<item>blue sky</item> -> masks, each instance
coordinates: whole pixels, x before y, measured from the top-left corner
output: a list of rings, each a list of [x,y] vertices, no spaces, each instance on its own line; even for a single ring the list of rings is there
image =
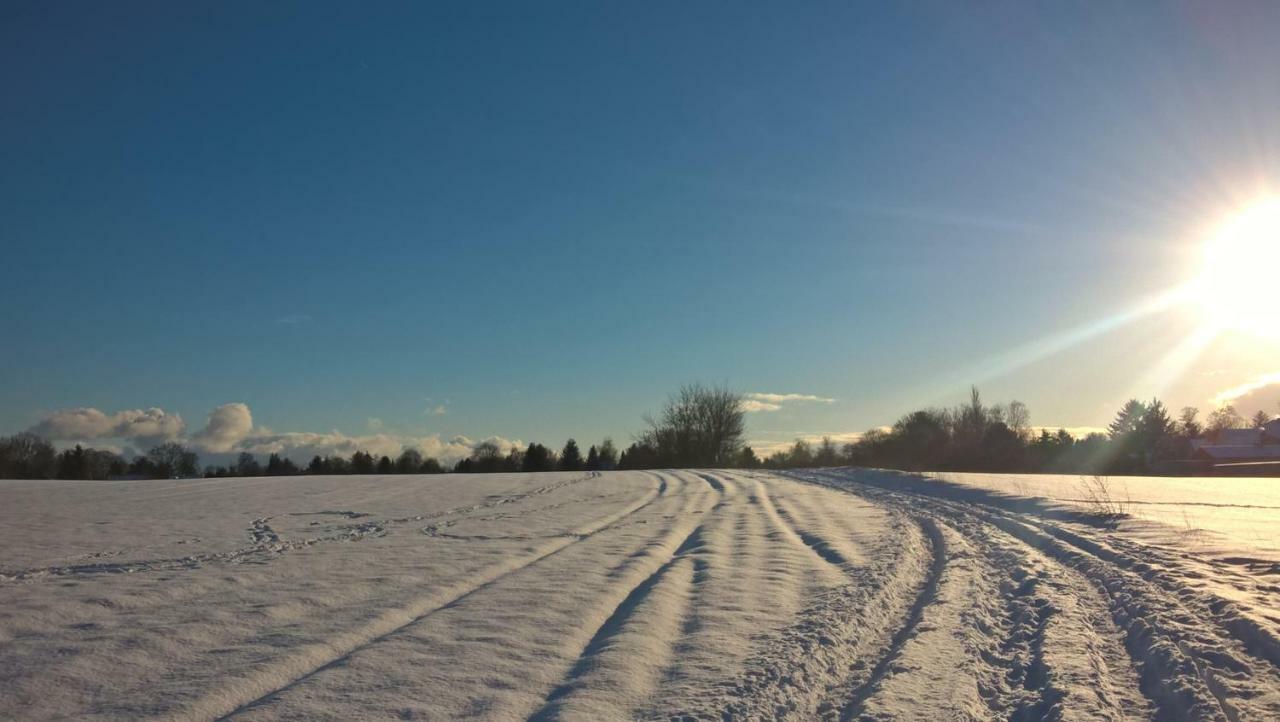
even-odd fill
[[[1114,316],[1192,275],[1206,226],[1234,206],[1272,188],[1280,169],[1279,5],[1133,4],[901,4],[558,4],[555,8],[496,4],[10,3],[0,13],[0,138],[1,269],[0,433],[25,429],[62,409],[162,409],[196,432],[219,404],[247,403],[256,427],[295,432],[545,440],[628,438],[671,388],[690,380],[728,384],[745,392],[814,395],[751,414],[752,438],[764,444],[799,435],[858,432],[920,405],[956,402],[974,381],[993,399],[1024,399],[1038,424],[1100,426],[1130,394],[1205,406],[1215,393],[1277,371],[1275,342],[1224,336],[1173,375],[1156,373],[1169,350],[1204,320],[1178,307],[1063,347],[1036,343]]]

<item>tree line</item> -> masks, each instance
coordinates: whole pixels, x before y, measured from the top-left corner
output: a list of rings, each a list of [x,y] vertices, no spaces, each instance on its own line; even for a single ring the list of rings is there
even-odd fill
[[[838,447],[827,437],[816,445],[798,439],[791,448],[768,457],[761,465],[768,468],[791,468],[853,465],[919,471],[1024,472],[1146,475],[1150,474],[1213,473],[1212,465],[1194,462],[1195,440],[1214,441],[1225,429],[1258,428],[1273,418],[1261,411],[1246,421],[1230,404],[1214,410],[1201,422],[1199,409],[1184,406],[1175,419],[1159,399],[1126,401],[1106,430],[1077,438],[1064,429],[1032,431],[1028,409],[1020,402],[986,405],[975,387],[967,403],[951,408],[915,410],[901,417],[891,428],[869,430],[856,441]]]
[[[538,442],[505,450],[492,440],[476,444],[469,455],[457,461],[449,471],[462,473],[527,472],[730,466],[742,465],[744,458],[755,459],[749,447],[742,447],[745,418],[742,395],[727,389],[688,385],[672,396],[657,417],[646,417],[647,429],[621,454],[610,437],[582,452],[576,440],[571,438],[557,451]],[[48,441],[29,433],[0,438],[0,478],[76,479],[197,477],[199,456],[180,444],[168,441],[129,461],[114,452],[77,447],[58,453]],[[443,474],[447,469],[436,458],[424,457],[418,449],[406,448],[395,459],[358,450],[350,456],[315,455],[305,467],[273,452],[264,466],[253,453],[242,452],[233,463],[204,467],[204,477],[280,476],[302,474]]]
[[[477,444],[470,455],[455,464],[453,471],[457,473],[528,472],[556,471],[609,470],[618,468],[618,454],[612,439],[606,438],[598,445],[591,445],[584,457],[576,440],[570,438],[558,453],[540,443],[530,443],[526,448],[512,447],[505,454],[496,443],[488,441]]]
[[[608,470],[619,468],[618,453],[612,439],[606,438],[598,445],[591,445],[584,457],[575,439],[570,439],[558,453],[539,443],[531,443],[524,449],[514,447],[505,453],[495,442],[485,441],[477,444],[469,455],[448,468],[435,458],[425,456],[416,448],[406,448],[395,458],[385,455],[377,457],[367,451],[357,450],[351,456],[315,455],[305,467],[277,453],[271,453],[264,464],[253,453],[241,452],[233,463],[204,466],[203,476],[207,478],[301,475],[418,474],[557,471]],[[114,478],[187,478],[201,475],[198,454],[177,442],[163,443],[130,460],[112,451],[75,446],[60,452],[46,439],[31,433],[25,432],[8,437],[0,437],[0,479],[59,479],[100,480]]]
[[[46,439],[28,432],[24,432],[7,437],[0,437],[0,478],[13,479],[67,479],[98,480],[117,477],[156,478],[191,477],[198,474],[198,454],[173,441],[160,444],[129,461],[119,454],[108,450],[86,448],[79,444],[60,452]]]
[[[450,469],[416,449],[406,448],[395,458],[357,450],[351,456],[315,455],[304,468],[274,452],[263,465],[254,454],[242,452],[233,464],[204,467],[205,477],[294,475],[486,473],[672,468],[786,468],[864,466],[910,470],[1124,474],[1205,473],[1212,469],[1192,463],[1195,439],[1213,440],[1225,430],[1266,424],[1272,418],[1261,411],[1247,421],[1230,405],[1215,409],[1201,423],[1198,409],[1184,407],[1174,419],[1162,401],[1128,400],[1105,431],[1077,438],[1064,429],[1032,431],[1029,409],[1021,401],[987,405],[975,387],[966,403],[950,408],[928,408],[907,413],[890,427],[869,430],[856,441],[838,445],[827,436],[815,445],[802,439],[762,460],[745,441],[745,397],[729,388],[686,385],[670,396],[657,415],[644,417],[645,427],[621,453],[609,437],[583,454],[575,439],[569,439],[558,452],[538,442],[505,450],[493,441],[480,442]],[[198,476],[197,453],[174,441],[160,444],[129,461],[114,452],[77,446],[59,452],[44,438],[26,432],[0,439],[0,478],[62,479],[167,478]]]

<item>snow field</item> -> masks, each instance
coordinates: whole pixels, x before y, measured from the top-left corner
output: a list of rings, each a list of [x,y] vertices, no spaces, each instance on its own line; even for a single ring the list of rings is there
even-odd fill
[[[573,474],[284,478],[138,482],[0,482],[0,719],[297,719],[524,720],[721,719],[1280,720],[1280,580],[1270,568],[1171,550],[1075,516],[983,496],[917,476],[861,469],[804,472],[672,471]]]

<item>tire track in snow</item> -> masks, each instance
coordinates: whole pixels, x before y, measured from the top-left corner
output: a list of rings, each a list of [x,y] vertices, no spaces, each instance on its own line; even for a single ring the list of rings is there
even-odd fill
[[[829,483],[877,498],[897,497],[920,508],[951,515],[968,515],[1005,533],[1061,566],[1060,576],[1079,575],[1101,600],[1107,617],[1105,625],[1123,633],[1123,649],[1139,679],[1141,692],[1156,708],[1156,718],[1162,722],[1280,718],[1280,675],[1262,645],[1252,650],[1230,630],[1223,629],[1212,613],[1212,606],[1197,590],[1160,575],[1160,554],[1101,531],[1023,514],[1015,514],[987,505],[950,499],[926,485],[914,484],[908,492],[890,475],[871,472],[822,473],[819,483]],[[1116,547],[1130,548],[1131,559],[1116,551]],[[1061,676],[1052,667],[1048,671],[1050,679]]]
[[[754,479],[755,495],[766,517],[784,537],[798,546],[808,549],[819,562],[829,565],[843,575],[847,573],[850,562],[825,539],[818,535],[805,531],[796,524],[791,514],[786,511],[784,506],[770,497],[764,484],[758,479]]]
[[[897,558],[871,555],[869,566],[853,569],[854,582],[803,610],[797,622],[766,647],[720,705],[689,708],[689,717],[721,716],[727,719],[867,719],[1007,717],[1012,720],[1083,719],[1141,719],[1146,702],[1137,689],[1137,677],[1106,673],[1107,662],[1127,659],[1116,630],[1105,622],[1116,641],[1097,644],[1088,636],[1079,648],[1076,633],[1092,612],[1074,603],[1079,591],[1093,592],[1083,577],[1064,580],[1067,569],[1037,569],[1036,552],[987,525],[975,527],[972,519],[935,518],[933,510],[914,501],[874,494],[868,498],[917,531],[893,543]],[[1061,705],[1063,691],[1056,685],[1064,680],[1077,683],[1074,709]],[[937,686],[937,692],[922,696],[924,679]],[[1069,651],[1066,659],[1057,653],[1064,643]]]
[[[1010,611],[1007,628],[984,630],[992,638],[1003,638],[1001,651],[1012,658],[980,653],[981,666],[993,672],[1005,671],[1005,676],[983,694],[991,707],[1017,721],[1059,719],[1067,712],[1078,712],[1085,719],[1119,719],[1142,718],[1150,696],[1139,691],[1137,674],[1129,674],[1132,660],[1117,639],[1113,654],[1100,656],[1098,642],[1120,633],[1110,618],[1096,620],[1097,624],[1085,624],[1082,636],[1078,626],[1064,635],[1055,619],[1065,605],[1062,599],[1056,603],[1027,585],[1050,581],[1063,589],[1069,602],[1085,601],[1096,592],[1089,580],[1045,557],[1055,568],[1027,578],[1027,560],[992,557],[988,548],[982,566],[992,571],[1011,567],[1018,585],[1001,593]],[[942,517],[963,540],[976,542],[981,547],[991,547],[987,529],[1008,539],[1003,551],[1017,554],[1016,548],[1034,554],[1034,549],[996,529],[972,505],[951,503],[874,487],[850,486],[837,477],[836,487],[889,504],[897,505],[927,518]],[[1106,657],[1127,669],[1099,673],[1097,669],[1081,671],[1080,657],[1106,671]],[[1075,684],[1068,699],[1061,685],[1070,678],[1087,678],[1088,685]],[[1072,619],[1085,622],[1088,616],[1077,612]],[[1101,617],[1109,617],[1102,602]],[[1160,716],[1161,721],[1181,718]],[[1051,632],[1056,642],[1046,641]],[[988,671],[987,680],[996,678]]]
[[[648,506],[666,493],[666,483],[655,476],[655,484],[651,492],[638,502],[578,532],[574,537],[549,542],[540,546],[532,554],[489,567],[465,582],[401,608],[385,611],[372,621],[352,630],[340,632],[327,642],[307,645],[271,662],[270,670],[259,670],[256,676],[238,678],[222,688],[205,695],[168,718],[173,720],[204,719],[226,720],[259,704],[349,657],[358,650],[370,646],[442,609],[457,605],[468,597],[503,579],[608,529]]]
[[[741,675],[724,686],[732,693],[711,696],[678,709],[677,714],[696,719],[717,718],[740,720],[809,719],[837,720],[848,691],[858,675],[867,673],[864,661],[881,655],[924,584],[929,560],[930,547],[920,528],[905,517],[898,517],[905,533],[892,544],[880,549],[867,565],[851,570],[852,583],[828,591],[810,602],[789,625],[761,643],[753,657],[747,661]]]
[[[912,605],[908,608],[905,621],[891,637],[888,648],[872,668],[866,679],[853,689],[840,714],[841,721],[846,722],[857,718],[866,702],[876,688],[890,673],[890,666],[901,652],[910,636],[920,624],[925,607],[936,598],[943,571],[946,565],[946,544],[941,531],[933,519],[917,518],[917,522],[929,542],[931,561],[922,588]]]
[[[386,528],[410,522],[439,519],[483,510],[514,503],[599,477],[598,471],[549,484],[524,492],[500,495],[483,502],[416,516],[363,522],[340,527],[336,533],[300,539],[282,539],[270,525],[271,517],[252,519],[248,531],[253,545],[232,551],[202,553],[179,557],[140,559],[118,562],[99,562],[83,564],[68,564],[12,570],[0,569],[0,583],[9,582],[36,581],[53,577],[80,576],[103,574],[126,574],[190,570],[209,564],[236,564],[266,560],[276,555],[305,548],[322,543],[359,541],[369,536],[379,536],[385,533]],[[332,514],[354,518],[365,515],[352,516],[352,512],[322,512],[308,512],[308,514]],[[208,483],[194,491],[201,492],[218,490],[217,483]],[[666,492],[666,481],[661,479],[660,494]],[[185,491],[152,499],[182,496]],[[254,484],[263,483],[263,478],[250,478]],[[204,480],[213,482],[226,480]]]
[[[573,716],[576,707],[588,707],[578,711],[582,719],[597,719],[601,717],[625,716],[631,707],[657,688],[660,668],[654,665],[670,658],[675,638],[679,633],[678,619],[683,618],[693,585],[693,564],[689,556],[702,547],[702,525],[695,526],[660,566],[631,589],[590,639],[564,681],[547,696],[541,709],[529,717],[529,722],[546,722]],[[647,652],[643,679],[638,679],[634,667],[622,666],[616,673],[596,664],[600,656],[612,649],[616,641],[631,625],[648,627],[652,634],[643,646]],[[598,699],[599,693],[580,693],[593,687],[609,690],[606,699]],[[644,619],[637,619],[637,612],[647,606],[655,607]],[[596,698],[576,705],[575,693]],[[618,695],[618,687],[626,689],[630,694]],[[654,598],[659,596],[667,597],[654,604]],[[627,649],[619,653],[628,657]]]
[[[851,661],[877,654],[897,627],[924,580],[928,544],[916,525],[908,523],[905,536],[892,540],[876,536],[863,563],[843,573],[797,539],[785,539],[777,524],[770,521],[759,499],[749,493],[736,504],[725,503],[725,512],[735,517],[718,522],[721,529],[708,557],[707,583],[695,594],[677,660],[662,686],[662,699],[645,708],[641,718],[751,720],[836,718],[839,709],[818,709],[830,687],[845,690]],[[798,492],[821,495],[873,530],[889,530],[900,515],[832,491],[815,491],[779,476],[779,488],[794,487]],[[837,583],[815,584],[814,570]]]

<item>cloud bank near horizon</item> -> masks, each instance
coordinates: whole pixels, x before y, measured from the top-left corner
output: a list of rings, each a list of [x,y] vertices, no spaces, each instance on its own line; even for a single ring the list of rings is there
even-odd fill
[[[145,445],[156,444],[179,437],[185,432],[186,426],[180,415],[170,414],[159,408],[124,410],[109,414],[95,408],[82,407],[55,411],[28,430],[33,433],[52,440],[77,441],[91,441],[112,439]]]
[[[248,452],[257,455],[277,454],[304,463],[314,456],[349,456],[356,451],[364,451],[377,456],[397,456],[406,449],[413,448],[446,464],[468,456],[478,443],[493,442],[505,451],[525,445],[522,440],[491,436],[477,441],[461,434],[447,437],[437,434],[418,436],[380,432],[353,436],[336,430],[328,432],[277,432],[264,426],[255,425],[249,406],[241,401],[221,405],[210,412],[203,428],[188,435],[181,417],[158,408],[120,411],[110,414],[94,408],[84,407],[55,411],[30,428],[31,432],[52,440],[119,449],[119,445],[99,442],[120,442],[143,449],[166,441],[179,441],[204,454],[222,455]]]

